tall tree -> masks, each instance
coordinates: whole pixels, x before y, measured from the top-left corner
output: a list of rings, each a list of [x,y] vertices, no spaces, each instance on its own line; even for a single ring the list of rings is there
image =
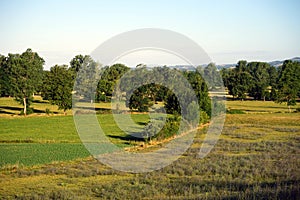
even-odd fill
[[[8,78],[9,78],[8,75],[6,61],[6,57],[0,54],[0,97],[3,96],[7,95],[7,91],[9,91],[7,84],[9,83]]]
[[[122,64],[115,64],[109,67],[108,66],[104,67],[101,71],[101,78],[99,82],[98,83],[96,95],[96,100],[100,101],[106,101],[106,100],[111,98],[116,82],[127,72],[131,69],[130,68]]]
[[[83,62],[80,67],[75,80],[75,86],[74,90],[76,91],[76,94],[91,102],[92,103],[95,98],[95,95],[98,81],[100,74],[100,64],[95,61],[89,56],[85,56]],[[70,68],[74,71],[74,67]],[[76,67],[78,63],[75,65]],[[77,67],[75,69],[78,69]]]
[[[276,90],[278,79],[278,70],[273,66],[271,66],[268,71],[269,75],[269,85],[271,89],[270,96],[270,100],[275,101],[276,99]]]
[[[70,67],[71,65],[70,69],[73,73],[74,78],[76,77],[77,73],[80,69],[84,61],[88,56],[86,56],[88,55],[84,56],[80,54],[81,55],[76,55],[70,62]]]
[[[254,97],[254,99],[259,100],[263,99],[264,101],[269,92],[267,89],[270,83],[268,70],[270,69],[270,65],[268,63],[262,62],[251,62],[247,64],[247,69],[252,77],[252,84],[250,88],[249,89],[249,96]]]
[[[230,73],[227,81],[228,81],[227,85],[229,92],[234,98],[245,99],[247,94],[247,93],[251,87],[252,83],[252,79],[253,79],[251,75],[247,69],[247,62],[245,61],[239,61],[237,65]]]
[[[278,91],[276,103],[277,102],[279,103],[286,102],[290,112],[291,112],[290,106],[295,105],[296,105],[296,98],[300,96],[300,63],[288,60],[283,63],[283,64],[281,69],[279,73],[278,85],[277,86]]]
[[[31,102],[33,93],[36,92],[37,88],[41,81],[43,69],[44,60],[37,53],[32,51],[31,49],[27,49],[25,52],[20,55],[18,54],[9,54],[7,61],[7,70],[9,74],[10,78],[9,78],[11,89],[12,87],[12,93],[16,100],[22,103],[24,107],[23,111],[24,115],[26,115]]]
[[[188,82],[190,83],[198,99],[199,106],[200,110],[204,111],[205,112],[210,116],[211,114],[211,101],[208,95],[208,87],[206,83],[202,77],[201,77],[200,73],[192,71],[186,71],[182,73],[185,75],[183,76],[187,77]],[[214,82],[214,87],[216,86]]]
[[[68,65],[56,65],[52,67],[51,66],[50,72],[46,72],[45,74],[45,78],[43,84],[44,86],[42,90],[42,95],[43,99],[48,100],[52,104],[57,105],[59,109],[64,111],[65,115],[67,110],[72,108],[72,99],[73,79],[72,81],[73,74],[72,69],[68,69]]]
[[[205,80],[208,82],[208,87],[213,89],[222,86],[222,79],[219,73],[215,64],[214,63],[210,63],[205,67],[203,72]]]

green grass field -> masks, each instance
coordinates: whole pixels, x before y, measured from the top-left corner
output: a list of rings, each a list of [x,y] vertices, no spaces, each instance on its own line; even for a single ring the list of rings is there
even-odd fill
[[[43,114],[26,117],[17,116],[13,117],[9,114],[3,114],[0,120],[0,150],[1,154],[0,187],[0,199],[298,199],[300,192],[300,113],[288,113],[287,106],[270,102],[244,101],[227,101],[227,108],[244,110],[248,114],[227,114],[224,128],[218,142],[210,153],[203,160],[197,157],[206,132],[206,129],[200,129],[197,134],[191,147],[181,158],[165,168],[150,173],[134,174],[116,171],[92,158],[81,144],[74,126],[72,116],[48,116]],[[110,138],[115,144],[125,147],[139,144],[135,141],[129,142],[123,139],[124,133],[115,125],[111,114],[100,114],[98,119],[108,135],[115,136]],[[136,122],[148,122],[148,115],[132,115]]]

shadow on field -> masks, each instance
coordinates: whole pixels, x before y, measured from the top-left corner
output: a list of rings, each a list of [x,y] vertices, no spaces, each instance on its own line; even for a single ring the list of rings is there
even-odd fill
[[[109,135],[107,136],[115,139],[120,139],[128,142],[129,141],[144,141],[144,138],[139,137],[135,137],[131,135],[126,135],[122,136],[116,135]]]
[[[22,110],[22,108],[9,106],[0,106],[0,109],[12,110],[13,111],[18,111]]]
[[[36,99],[31,102],[35,103],[44,104],[49,104],[49,102],[41,100],[38,100]]]
[[[8,111],[2,110],[0,108],[0,114],[16,114],[12,112],[6,112]]]
[[[0,114],[18,114],[24,109],[19,107],[6,106],[0,106]],[[33,109],[33,112],[36,113],[40,114],[45,113],[47,113],[43,110],[36,109],[32,108],[30,109]],[[52,111],[51,112],[51,113],[56,114],[57,114],[60,112]],[[14,111],[19,111],[19,113],[13,112]]]

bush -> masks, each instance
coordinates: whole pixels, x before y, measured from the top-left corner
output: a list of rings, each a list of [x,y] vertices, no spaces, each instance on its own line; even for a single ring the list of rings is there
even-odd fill
[[[225,105],[224,103],[219,101],[219,102],[215,100],[214,99],[212,106],[212,114],[213,116],[217,116],[217,115],[225,113]]]
[[[179,129],[180,123],[180,117],[175,116],[173,117],[168,117],[166,120],[165,124],[164,124],[162,129],[157,133],[154,133],[152,136],[152,138],[155,138],[159,140],[165,139],[173,136],[176,135]],[[156,131],[160,129],[161,125],[162,124],[156,124],[156,126],[154,127],[149,127]]]
[[[296,109],[296,113],[300,113],[300,107],[299,107],[297,108]]]
[[[226,112],[228,114],[246,114],[244,111],[236,109],[227,109]]]
[[[208,123],[210,119],[209,115],[205,112],[204,111],[200,111],[200,123],[203,124]]]
[[[53,114],[52,113],[49,108],[47,108],[46,107],[45,112],[47,115]]]

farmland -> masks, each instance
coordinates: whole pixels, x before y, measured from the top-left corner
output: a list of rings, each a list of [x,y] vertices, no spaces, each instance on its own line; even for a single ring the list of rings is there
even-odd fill
[[[93,159],[81,144],[73,123],[72,116],[49,116],[44,113],[35,116],[23,117],[12,117],[10,113],[0,119],[1,127],[0,137],[1,143],[1,171],[0,192],[1,198],[34,199],[142,199],[194,199],[198,198],[211,199],[218,198],[237,199],[296,199],[300,194],[300,145],[300,113],[288,113],[287,105],[268,102],[244,101],[227,101],[227,107],[242,110],[248,114],[227,114],[224,128],[218,142],[209,155],[202,159],[196,157],[205,135],[206,129],[200,129],[197,134],[191,147],[180,159],[168,166],[157,171],[141,174],[134,174],[117,171],[108,167]],[[120,135],[125,134],[112,123],[112,116],[108,114],[99,114],[98,118],[101,125],[111,134]],[[133,142],[129,143],[119,137],[112,137],[112,141],[116,144],[126,147],[138,144]],[[134,115],[136,121],[146,122],[148,119],[146,114]]]

